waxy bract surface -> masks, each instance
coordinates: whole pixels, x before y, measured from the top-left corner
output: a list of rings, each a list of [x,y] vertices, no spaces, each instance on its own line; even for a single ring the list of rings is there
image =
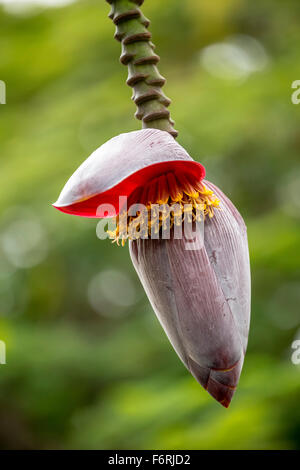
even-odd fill
[[[246,228],[242,218],[228,198],[214,185],[206,181],[205,185],[215,193],[221,201],[220,210],[216,210],[213,218],[204,220],[204,239],[201,230],[195,244],[197,248],[192,250],[188,248],[191,241],[184,238],[167,240],[136,240],[130,242],[130,252],[133,263],[156,314],[175,350],[185,365],[210,394],[224,406],[228,407],[238,383],[247,345],[250,316],[250,271]]]

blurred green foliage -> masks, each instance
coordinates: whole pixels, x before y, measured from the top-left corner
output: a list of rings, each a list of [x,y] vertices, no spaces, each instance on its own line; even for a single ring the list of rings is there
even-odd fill
[[[134,105],[130,102],[131,90],[125,86],[126,69],[119,64],[120,46],[113,38],[114,28],[107,16],[110,7],[102,0],[82,0],[64,8],[32,10],[21,14],[10,14],[0,6],[1,78],[7,85],[7,104],[0,107],[1,174],[0,273],[0,338],[7,344],[7,365],[0,366],[0,448],[153,449],[300,449],[300,368],[291,362],[291,342],[299,336],[300,267],[299,193],[300,107],[291,103],[292,82],[300,78],[300,4],[298,0],[262,0],[258,3],[247,0],[184,0],[147,0],[143,9],[152,21],[151,29],[161,60],[160,70],[168,79],[165,93],[173,99],[171,113],[180,132],[178,140],[192,156],[206,165],[208,179],[218,184],[240,209],[248,226],[253,282],[252,322],[247,356],[238,390],[229,409],[223,409],[196,383],[177,358],[150,308],[131,264],[127,248],[119,248],[96,238],[96,221],[63,215],[51,207],[68,177],[93,150],[114,135],[139,128],[133,117]],[[266,66],[240,79],[225,79],[203,65],[201,51],[211,44],[223,42],[235,35],[257,39],[268,59]],[[123,296],[128,300],[123,308],[116,299]],[[122,279],[130,284],[131,296],[122,284]],[[100,290],[99,299],[94,297],[98,285]]]

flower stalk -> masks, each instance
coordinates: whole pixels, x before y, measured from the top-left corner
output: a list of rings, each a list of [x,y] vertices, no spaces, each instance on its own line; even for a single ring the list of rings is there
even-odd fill
[[[160,74],[157,65],[160,58],[154,51],[155,46],[151,41],[151,34],[148,29],[150,22],[143,14],[139,7],[143,4],[144,0],[106,0],[111,6],[111,10],[109,16],[113,21],[116,26],[115,38],[122,43],[122,51],[120,59],[122,64],[128,66],[128,75],[127,84],[133,88],[133,92],[132,99],[138,107],[134,117],[142,121],[142,128],[154,128],[169,132],[175,139],[179,133],[174,129],[174,122],[171,118],[168,108],[172,101],[163,93],[162,88],[166,81],[164,77]]]

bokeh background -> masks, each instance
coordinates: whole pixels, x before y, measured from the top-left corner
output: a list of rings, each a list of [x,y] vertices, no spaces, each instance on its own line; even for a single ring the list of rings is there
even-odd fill
[[[291,363],[292,342],[300,336],[300,258],[299,201],[300,105],[291,104],[292,82],[300,78],[300,0],[201,0],[146,0],[143,11],[152,21],[151,30],[161,58],[160,72],[169,79],[164,91],[173,99],[171,113],[180,132],[178,140],[194,158],[205,164],[209,179],[219,185],[239,208],[248,226],[253,282],[252,320],[248,350],[238,390],[229,409],[224,409],[207,394],[185,369],[172,349],[150,307],[132,266],[127,248],[121,248],[96,238],[96,221],[64,215],[51,207],[69,176],[92,151],[114,135],[139,128],[141,123],[135,120],[130,88],[125,86],[127,69],[119,64],[120,46],[113,38],[114,26],[107,16],[110,6],[103,0],[0,0],[0,79],[7,83],[7,104],[0,106],[1,177],[0,192],[0,337],[7,345],[7,365],[0,365],[0,447],[4,449],[74,448],[79,449],[300,449],[300,367]]]

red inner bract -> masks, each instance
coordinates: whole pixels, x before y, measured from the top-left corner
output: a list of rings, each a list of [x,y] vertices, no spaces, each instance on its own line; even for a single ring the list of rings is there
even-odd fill
[[[84,200],[69,205],[63,206],[54,205],[55,208],[65,213],[81,216],[95,218],[99,218],[114,217],[119,214],[121,207],[119,207],[119,197],[128,197],[134,193],[138,194],[137,188],[142,188],[152,180],[161,175],[172,172],[176,172],[187,175],[191,180],[200,181],[205,177],[205,168],[198,162],[191,160],[187,161],[172,161],[153,164],[132,174],[107,191],[92,196]],[[99,206],[105,204],[108,206],[99,211]],[[138,200],[135,201],[131,200],[131,203],[143,202]]]

